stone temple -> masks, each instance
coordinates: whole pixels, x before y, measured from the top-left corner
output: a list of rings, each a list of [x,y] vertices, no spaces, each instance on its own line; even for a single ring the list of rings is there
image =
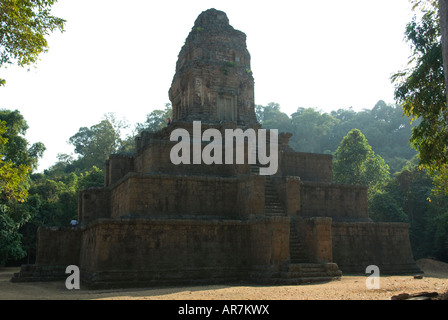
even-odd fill
[[[193,137],[193,121],[200,121],[202,131],[212,128],[224,134],[225,129],[261,129],[254,112],[254,80],[250,65],[251,58],[246,46],[246,35],[230,26],[226,13],[210,8],[199,15],[179,54],[175,73],[169,93],[172,106],[173,122],[157,133],[144,132],[136,138],[136,152],[131,156],[111,155],[105,165],[104,187],[84,190],[79,195],[78,211],[79,227],[45,228],[38,229],[36,264],[22,266],[22,270],[13,277],[13,281],[47,280],[66,277],[65,268],[69,265],[79,266],[82,285],[91,288],[218,283],[237,281],[272,284],[298,284],[339,279],[343,273],[365,273],[369,265],[378,265],[381,274],[400,274],[420,272],[414,261],[409,240],[409,225],[402,223],[374,223],[369,217],[367,207],[367,191],[365,187],[333,184],[332,156],[294,152],[288,145],[291,134],[278,134],[278,169],[274,175],[259,175],[261,164],[246,161],[242,164],[173,164],[169,154],[178,141],[171,141],[170,137],[175,129],[184,129]],[[199,145],[202,151],[208,142],[201,141]],[[249,149],[244,148],[247,161]]]

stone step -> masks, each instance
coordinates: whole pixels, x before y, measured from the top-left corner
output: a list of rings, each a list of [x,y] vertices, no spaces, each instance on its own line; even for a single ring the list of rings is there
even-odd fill
[[[265,210],[265,214],[268,215],[284,216],[286,214],[282,211],[276,210],[278,211],[270,210]]]
[[[282,207],[276,206],[265,206],[265,212],[278,212],[285,213],[284,209]]]
[[[300,254],[300,256],[304,256],[306,255],[301,253],[305,253],[305,249],[303,245],[295,243],[290,243],[290,249],[291,253],[293,252],[297,254]]]
[[[265,214],[268,216],[286,216],[286,213],[278,197],[278,195],[277,191],[273,185],[270,177],[268,176],[267,175],[265,182]]]
[[[277,212],[265,212],[266,217],[267,216],[274,217],[283,217],[287,215],[285,213]]]
[[[260,171],[260,168],[267,167],[267,165],[255,164],[251,164],[250,167],[250,173],[256,175],[258,175]],[[268,177],[270,176],[265,176]]]
[[[300,272],[281,272],[279,275],[280,278],[290,279],[295,278],[319,278],[317,277],[323,278],[328,277],[328,276],[325,271],[317,272],[308,272],[304,273]]]
[[[300,263],[309,262],[308,255],[306,249],[301,241],[301,239],[298,234],[296,230],[292,227],[290,230],[290,256],[291,262],[296,263]]]
[[[274,193],[265,193],[265,199],[266,199],[276,202],[280,203],[280,200],[278,199],[278,195]]]
[[[49,266],[27,265],[22,265],[20,272],[14,273],[12,279],[11,277],[11,282],[22,282],[49,281],[53,281],[65,279],[69,275],[65,274],[66,266]]]
[[[317,283],[324,283],[339,280],[341,279],[337,277],[326,276],[324,277],[309,277],[287,278],[275,278],[269,279],[269,280],[265,282],[271,285],[301,285]]]
[[[277,200],[278,201],[271,200],[273,201],[265,201],[265,207],[269,207],[267,206],[274,207],[278,207],[283,209],[283,207],[279,201]]]
[[[253,280],[263,284],[276,285],[300,285],[304,284],[329,282],[331,281],[340,280],[342,273],[338,268],[337,264],[331,263],[286,263],[278,270],[253,272],[252,277]]]
[[[303,253],[304,254],[300,253],[296,254],[290,254],[290,257],[291,263],[309,263],[309,259],[307,254]]]
[[[336,264],[299,263],[290,263],[283,266],[279,272],[272,274],[270,279],[267,279],[268,282],[275,285],[296,285],[327,282],[339,280],[342,275]]]
[[[265,212],[281,213],[285,213],[283,209],[278,207],[271,207],[267,206],[269,207],[265,207]]]
[[[284,213],[280,212],[265,212],[266,217],[267,216],[274,217],[284,217],[285,215]]]
[[[325,265],[320,263],[301,263],[299,264],[290,263],[286,264],[281,267],[281,271],[294,272],[302,272],[300,271],[306,272],[310,271],[311,272],[321,271],[325,271]]]
[[[302,257],[304,258],[295,258],[290,260],[291,262],[292,263],[297,264],[304,263],[308,263],[309,261],[310,260],[306,257]]]
[[[289,277],[293,278],[300,277],[340,277],[342,274],[337,265],[333,263],[290,263],[282,266],[280,270],[280,277]]]
[[[269,204],[265,204],[265,208],[273,209],[276,210],[280,210],[284,211],[282,206],[278,203],[267,203]]]

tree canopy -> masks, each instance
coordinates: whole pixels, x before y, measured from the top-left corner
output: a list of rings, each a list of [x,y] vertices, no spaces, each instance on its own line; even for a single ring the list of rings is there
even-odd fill
[[[51,15],[51,8],[56,2],[56,0],[2,0],[0,3],[0,67],[7,65],[14,64],[22,67],[34,64],[41,53],[48,51],[48,44],[46,38],[50,33],[57,29],[63,32],[64,28],[65,20]],[[0,86],[5,84],[5,79],[0,79]]]
[[[121,130],[127,126],[123,121],[118,121],[113,114],[106,114],[103,120],[89,128],[85,127],[81,127],[78,132],[69,138],[69,143],[74,146],[74,152],[79,155],[79,159],[73,160],[68,155],[60,155],[60,159],[65,159],[65,161],[72,162],[77,166],[83,168],[89,168],[93,166],[100,168],[104,167],[104,163],[110,154],[116,153],[120,148],[122,143]]]
[[[350,108],[336,110],[328,113],[312,108],[299,108],[290,116],[282,112],[279,104],[271,103],[266,106],[256,105],[257,117],[265,129],[273,128],[283,132],[291,132],[293,135],[290,141],[290,145],[295,151],[333,154],[344,137],[351,129],[362,128],[362,132],[375,152],[382,157],[389,166],[391,173],[399,171],[406,162],[414,157],[417,153],[409,144],[412,128],[417,125],[419,121],[410,124],[409,119],[403,115],[402,108],[397,105],[387,104],[380,99],[371,109],[364,109],[358,112]]]
[[[334,180],[338,183],[343,184],[362,185],[367,186],[371,189],[383,184],[389,179],[389,168],[382,158],[375,154],[362,132],[357,129],[353,129],[344,137],[334,155],[333,166]]]
[[[2,264],[10,259],[17,259],[26,255],[21,243],[22,235],[19,230],[31,217],[31,212],[22,204],[26,202],[29,196],[30,180],[30,174],[37,166],[38,158],[41,157],[45,149],[43,143],[37,143],[30,147],[28,142],[24,137],[25,133],[28,128],[26,121],[18,111],[0,110],[0,264]]]
[[[156,132],[160,130],[167,125],[167,120],[172,118],[172,111],[171,104],[167,103],[164,109],[162,110],[157,109],[146,115],[146,121],[142,123],[137,123],[135,126],[135,135],[145,130],[152,132]]]
[[[410,140],[412,145],[419,153],[420,164],[426,168],[433,177],[439,191],[448,193],[448,185],[446,181],[448,177],[448,112],[446,100],[446,90],[443,66],[440,23],[437,1],[415,1],[415,5],[422,13],[421,18],[414,17],[406,26],[405,39],[411,46],[412,52],[407,68],[393,75],[392,81],[395,85],[395,99],[402,107],[405,115],[409,117],[411,121],[420,120],[419,124],[413,128]]]

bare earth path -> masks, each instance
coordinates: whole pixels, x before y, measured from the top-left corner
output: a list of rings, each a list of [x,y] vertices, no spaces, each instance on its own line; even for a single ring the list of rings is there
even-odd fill
[[[359,275],[355,276],[345,275],[340,281],[318,284],[295,286],[220,285],[183,287],[115,290],[67,290],[64,281],[48,282],[14,283],[10,281],[12,274],[18,271],[18,268],[0,268],[0,300],[89,300],[93,299],[114,300],[390,300],[392,296],[402,293],[437,292],[441,295],[448,292],[448,264],[428,259],[423,259],[416,262],[423,271],[423,279],[414,279],[413,275],[401,276],[381,276],[379,289],[366,289],[366,276]]]

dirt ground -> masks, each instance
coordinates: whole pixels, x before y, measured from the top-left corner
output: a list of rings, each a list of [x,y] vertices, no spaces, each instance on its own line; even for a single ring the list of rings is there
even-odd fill
[[[399,276],[380,276],[380,289],[367,289],[366,284],[367,276],[357,275],[358,276],[344,275],[340,280],[326,283],[295,286],[220,285],[165,288],[128,289],[124,290],[87,290],[83,289],[75,290],[66,289],[64,281],[46,282],[14,283],[10,281],[13,273],[18,271],[18,268],[0,268],[0,300],[391,300],[391,297],[403,293],[437,292],[442,295],[448,292],[448,264],[430,259],[422,259],[416,262],[422,271],[423,279],[415,279],[413,275]]]

